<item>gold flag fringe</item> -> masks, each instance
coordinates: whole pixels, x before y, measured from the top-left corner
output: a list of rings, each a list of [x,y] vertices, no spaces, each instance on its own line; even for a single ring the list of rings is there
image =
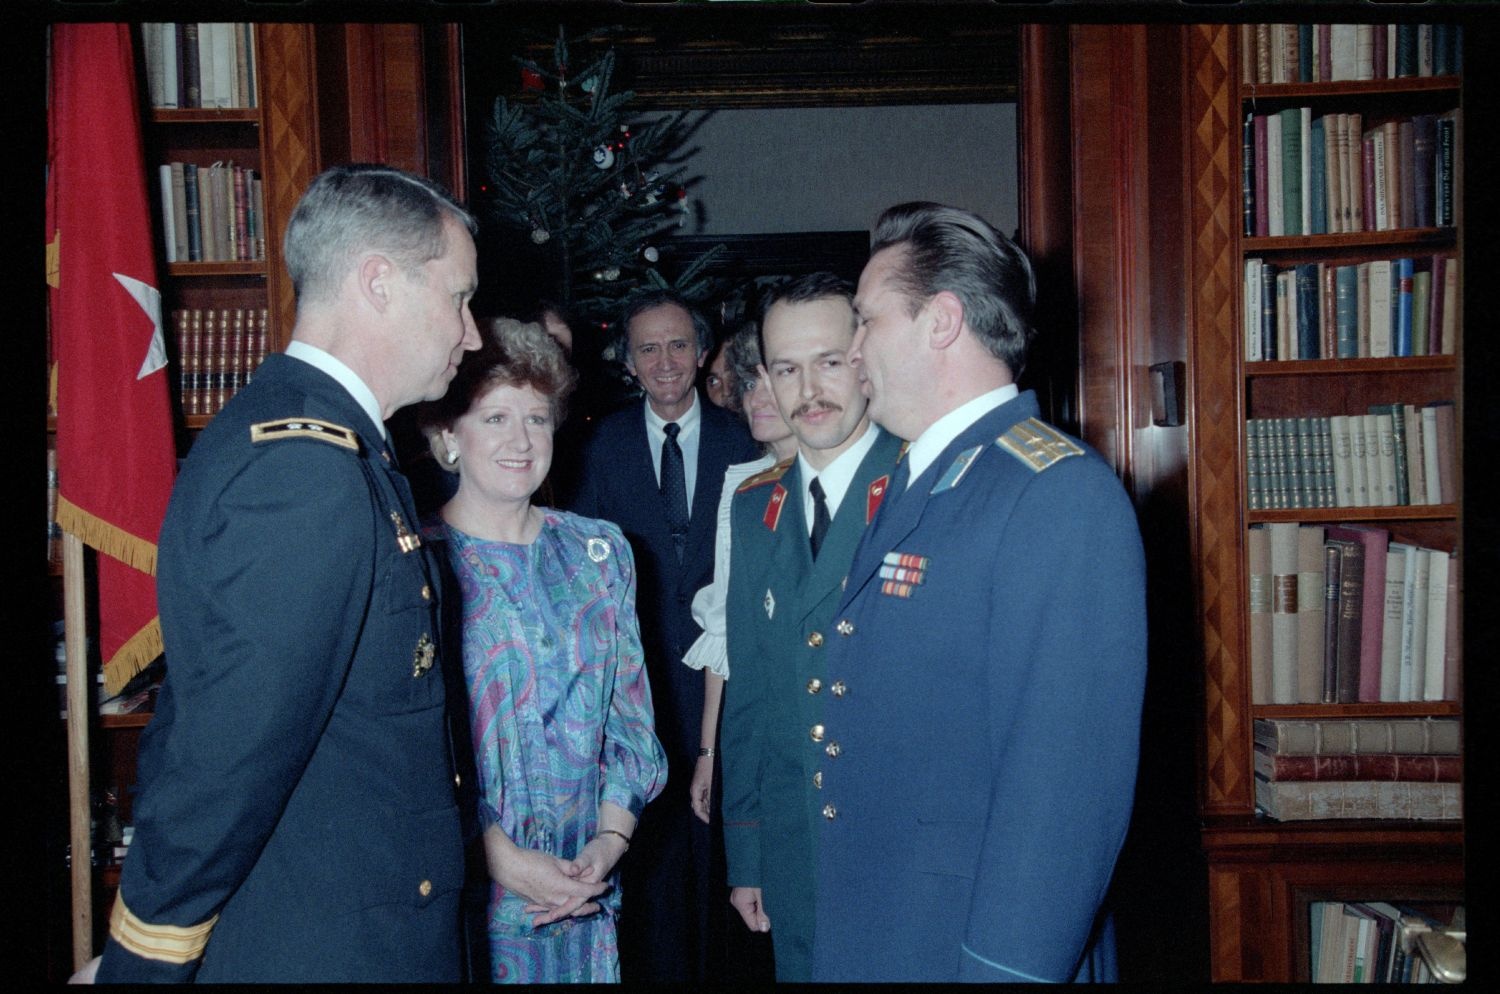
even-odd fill
[[[85,544],[149,575],[155,576],[157,547],[86,511],[59,495],[56,512],[57,523],[66,531],[77,536]],[[111,696],[118,694],[129,680],[162,654],[163,646],[159,618],[154,617],[144,627],[124,643],[112,657],[103,661],[106,693]]]
[[[121,692],[129,680],[162,655],[164,650],[159,618],[154,616],[144,627],[133,636],[110,658],[103,661],[105,692],[109,697]]]
[[[59,494],[57,501],[56,520],[62,529],[77,536],[83,543],[153,577],[156,571],[157,548],[155,544],[140,538],[95,515],[83,510]]]

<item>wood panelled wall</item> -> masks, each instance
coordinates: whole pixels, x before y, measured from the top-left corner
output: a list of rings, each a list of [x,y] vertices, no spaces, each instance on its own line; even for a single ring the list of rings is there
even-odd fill
[[[317,26],[320,134],[324,164],[347,162],[379,162],[431,177],[463,200],[467,198],[460,78],[461,50],[457,24],[340,23]]]
[[[1019,95],[1021,236],[1037,267],[1041,334],[1069,339],[1052,345],[1055,374],[1075,378],[1059,395],[1076,395],[1076,410],[1050,413],[1110,459],[1135,501],[1147,556],[1149,665],[1135,815],[1116,875],[1114,898],[1124,979],[1207,979],[1206,891],[1195,800],[1199,774],[1196,718],[1201,712],[1201,647],[1196,640],[1188,502],[1190,426],[1157,427],[1152,418],[1150,366],[1188,360],[1186,257],[1192,238],[1184,206],[1182,94],[1187,83],[1180,26],[1168,25],[1048,25],[1022,28]]]

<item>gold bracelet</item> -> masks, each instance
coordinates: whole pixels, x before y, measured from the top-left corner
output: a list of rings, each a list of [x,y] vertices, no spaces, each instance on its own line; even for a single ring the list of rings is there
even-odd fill
[[[630,837],[617,830],[611,829],[602,829],[595,833],[599,836],[606,834],[612,834],[621,838],[624,841],[627,851],[630,845]]]

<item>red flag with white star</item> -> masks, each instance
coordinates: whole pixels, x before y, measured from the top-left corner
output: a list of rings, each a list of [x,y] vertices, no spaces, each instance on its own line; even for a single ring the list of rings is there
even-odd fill
[[[99,638],[107,691],[114,693],[163,651],[155,597],[156,544],[176,469],[164,343],[130,30],[125,24],[54,24],[52,31],[47,230],[52,353],[56,360],[58,524],[98,551]]]

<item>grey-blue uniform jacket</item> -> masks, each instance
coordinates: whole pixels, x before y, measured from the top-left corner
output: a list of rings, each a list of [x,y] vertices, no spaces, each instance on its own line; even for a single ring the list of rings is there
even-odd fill
[[[1146,667],[1145,562],[1133,506],[1111,468],[1091,449],[1038,420],[1035,396],[1025,391],[966,428],[906,490],[902,470],[855,555],[828,642],[823,736],[840,754],[823,765],[813,979],[821,981],[1058,981],[1111,978],[1113,942],[1100,911],[1131,815]]]
[[[201,434],[176,484],[159,540],[158,596],[167,670],[154,718],[141,735],[134,835],[98,976],[99,981],[453,981],[461,978],[458,899],[465,865],[441,670],[437,656],[437,572],[421,544],[407,482],[382,454],[380,430],[337,381],[304,362],[277,353]]]
[[[771,918],[777,980],[785,982],[809,982],[812,970],[814,854],[822,768],[831,761],[819,727],[827,696],[824,649],[854,549],[884,496],[902,443],[897,437],[873,427],[880,434],[861,461],[832,520],[816,560],[812,558],[802,496],[801,464],[790,459],[742,483],[733,500],[731,573],[726,611],[728,649],[732,678],[725,685],[721,741],[725,850],[730,886],[760,886],[766,914]]]

